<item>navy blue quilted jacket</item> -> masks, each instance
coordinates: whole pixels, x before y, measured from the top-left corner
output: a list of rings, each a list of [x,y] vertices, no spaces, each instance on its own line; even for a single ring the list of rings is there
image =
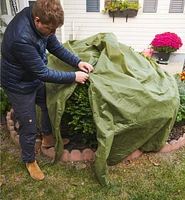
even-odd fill
[[[73,67],[77,68],[80,61],[80,59],[65,48],[61,45],[54,34],[48,37],[41,35],[37,30],[34,23],[31,13],[32,7],[27,7],[17,14],[9,24],[6,30],[4,35],[3,40],[1,47],[2,56],[1,61],[1,85],[5,88],[13,92],[25,94],[32,92],[36,89],[40,82],[67,83],[73,83],[76,77],[74,72],[63,72],[51,70],[46,67],[48,61],[46,54],[46,49],[52,54]]]

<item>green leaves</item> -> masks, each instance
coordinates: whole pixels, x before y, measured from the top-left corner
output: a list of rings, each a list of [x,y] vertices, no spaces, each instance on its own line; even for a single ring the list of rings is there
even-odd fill
[[[90,138],[95,140],[96,136],[96,131],[95,124],[94,124],[92,111],[90,106],[88,92],[89,82],[86,82],[86,84],[78,84],[78,85],[75,90],[71,97],[67,100],[66,104],[66,108],[64,114],[67,120],[67,122],[69,126],[70,135],[74,134],[78,135],[78,139],[84,142],[85,144]]]
[[[180,104],[178,112],[176,121],[179,122],[185,119],[185,95],[180,95]]]
[[[175,74],[174,76],[177,82],[179,92],[180,100],[180,104],[177,115],[176,121],[179,122],[180,122],[185,119],[185,81],[181,81],[178,74]]]
[[[137,2],[130,2],[127,0],[121,0],[117,1],[111,1],[107,4],[102,12],[105,13],[108,11],[114,12],[118,10],[122,11],[125,10],[133,9],[134,10],[139,10],[140,6],[141,5]]]
[[[10,102],[2,87],[0,87],[0,98],[1,96],[0,103],[0,111],[1,115],[5,114],[6,112],[10,110],[11,106]]]

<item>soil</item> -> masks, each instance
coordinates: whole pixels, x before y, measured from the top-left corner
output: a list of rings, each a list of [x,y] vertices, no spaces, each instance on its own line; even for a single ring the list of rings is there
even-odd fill
[[[81,142],[76,142],[76,139],[72,136],[64,135],[61,137],[66,137],[71,141],[63,147],[66,149],[70,152],[74,149],[82,150],[86,148],[90,148],[94,151],[96,151],[97,147],[97,145],[96,141],[92,142],[92,144],[91,145],[87,144],[79,143]],[[182,138],[184,133],[185,135],[185,120],[184,120],[180,122],[176,122],[173,127],[169,135],[167,142],[169,143],[173,140],[178,140],[181,136]]]
[[[168,139],[167,142],[170,143],[170,141],[174,140],[178,140],[181,136],[182,137],[185,132],[185,120],[182,121],[177,123],[177,122],[175,123],[172,129]]]

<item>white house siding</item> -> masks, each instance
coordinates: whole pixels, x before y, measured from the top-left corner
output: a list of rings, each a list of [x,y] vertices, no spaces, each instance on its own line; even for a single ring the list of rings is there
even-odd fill
[[[126,23],[126,18],[115,18],[113,24],[113,19],[107,14],[103,14],[101,11],[104,8],[100,8],[100,11],[101,12],[86,12],[86,0],[63,0],[63,6],[65,14],[65,19],[64,32],[62,40],[64,42],[70,39],[76,39],[80,40],[101,32],[113,32],[116,36],[119,42],[133,47],[136,51],[141,51],[148,46],[156,34],[168,31],[173,32],[180,36],[183,41],[184,45],[176,53],[185,57],[185,13],[169,13],[170,0],[159,0],[158,2],[157,13],[142,13],[142,6],[135,18],[128,18],[128,21]],[[143,4],[143,0],[140,0],[141,7]],[[59,37],[61,36],[60,31],[57,31]],[[74,29],[72,28],[74,24]]]
[[[62,29],[60,28],[59,27],[56,31],[56,35],[59,41],[62,41]]]

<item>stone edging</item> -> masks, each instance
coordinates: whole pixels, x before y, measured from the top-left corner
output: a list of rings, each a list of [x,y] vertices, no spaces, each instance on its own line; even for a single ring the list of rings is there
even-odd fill
[[[82,152],[79,150],[72,150],[70,153],[68,150],[64,149],[61,157],[60,160],[64,162],[73,161],[95,160],[95,154],[91,149],[87,148],[82,151]],[[14,111],[12,108],[7,114],[6,119],[7,123],[7,127],[10,132],[10,135],[12,139],[14,142],[15,143],[19,145],[19,136],[17,132],[15,130],[15,125],[13,119],[14,115]],[[166,143],[163,148],[159,151],[156,153],[164,153],[171,152],[175,150],[177,150],[181,147],[185,145],[185,134],[184,132],[183,137],[181,137],[177,140],[173,140],[169,143],[166,142]],[[41,139],[37,139],[36,142],[35,146],[35,150],[36,152],[40,150],[45,155],[51,158],[54,158],[55,154],[54,147],[47,149],[42,147],[41,144]],[[139,156],[144,152],[138,149],[139,150],[137,150],[127,157],[122,160],[124,161],[131,160]]]

